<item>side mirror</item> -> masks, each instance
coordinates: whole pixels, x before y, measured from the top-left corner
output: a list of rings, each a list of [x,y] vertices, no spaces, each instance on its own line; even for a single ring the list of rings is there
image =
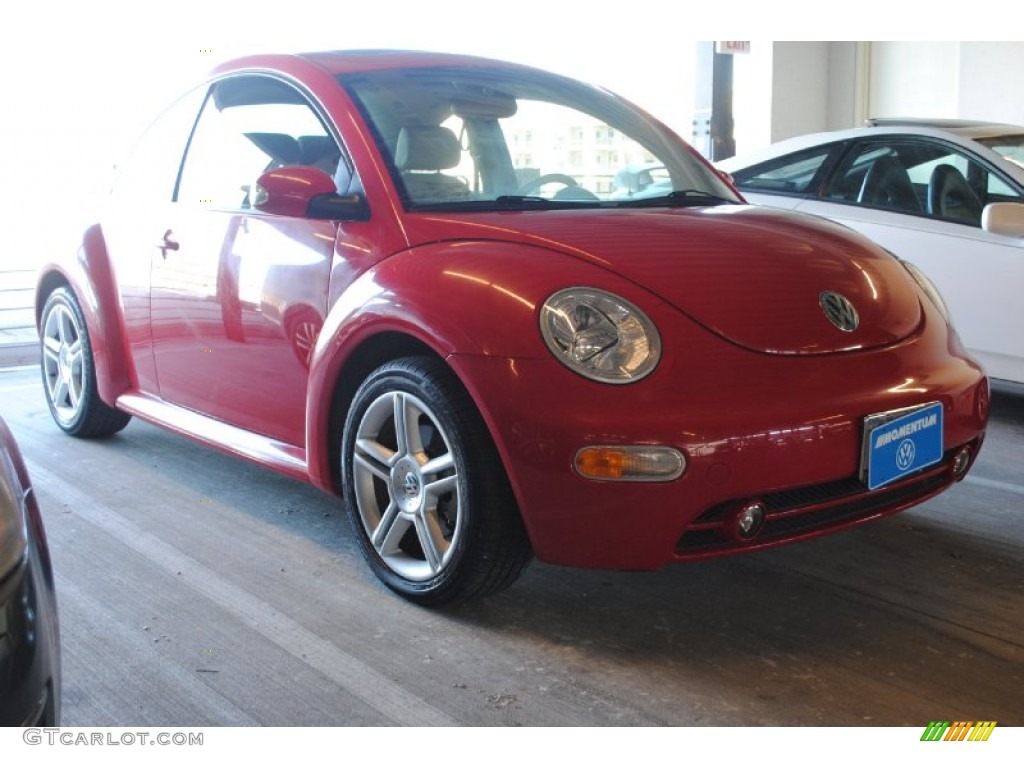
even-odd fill
[[[981,223],[982,229],[993,234],[1016,238],[1024,238],[1024,203],[1003,202],[1001,203],[991,203],[985,206],[982,212]]]
[[[258,179],[252,193],[252,207],[261,212],[285,216],[353,220],[369,220],[369,210],[364,197],[359,194],[338,195],[334,181],[328,175],[319,169],[307,166],[284,166],[263,173]]]

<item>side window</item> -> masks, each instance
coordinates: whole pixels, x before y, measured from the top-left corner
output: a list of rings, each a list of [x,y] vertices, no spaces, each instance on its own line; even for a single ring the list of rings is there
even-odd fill
[[[1022,196],[1003,179],[993,173],[988,173],[985,186],[987,195],[1003,201],[1010,201],[1019,202]]]
[[[929,216],[980,228],[982,211],[988,199],[988,172],[979,162],[956,150],[944,145],[935,145],[935,152],[942,153],[939,157],[923,162],[910,170],[915,184],[924,184],[926,189],[925,209]]]
[[[824,197],[897,212],[921,215],[976,227],[980,226],[981,213],[990,193],[991,175],[978,161],[945,142],[897,137],[861,143],[842,161]]]
[[[827,159],[838,149],[834,145],[830,147],[820,147],[807,151],[789,155],[734,174],[735,183],[742,189],[753,191],[777,192],[799,194],[807,192]]]
[[[1003,176],[1001,171],[989,170],[973,185],[984,190],[987,196],[986,203],[993,202],[1021,202],[1023,197],[1017,187],[1011,183]],[[979,143],[1000,155],[1008,163],[1024,167],[1024,135],[1010,135],[979,139]]]
[[[908,170],[916,164],[917,160],[912,147],[903,146],[898,142],[863,142],[855,146],[847,155],[838,168],[824,194],[825,199],[849,202],[906,213],[923,213],[926,185],[914,186]]]
[[[205,95],[205,89],[199,88],[188,93],[165,110],[146,131],[132,150],[124,163],[118,166],[112,192],[124,202],[135,201],[149,203],[172,201],[183,155]]]
[[[211,88],[198,120],[187,153],[176,198],[178,202],[225,210],[249,209],[251,191],[261,173],[282,166],[305,165],[318,168],[337,180],[341,154],[339,148],[313,109],[294,88],[271,78],[247,76],[224,81]]]

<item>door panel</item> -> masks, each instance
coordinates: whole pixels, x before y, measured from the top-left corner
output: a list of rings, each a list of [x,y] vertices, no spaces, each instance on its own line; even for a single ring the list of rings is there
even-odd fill
[[[304,445],[305,401],[309,352],[324,319],[337,225],[331,222],[182,209],[168,227],[179,249],[154,258],[152,297],[152,333],[161,396],[168,401],[294,445]]]
[[[167,401],[296,446],[303,446],[309,355],[326,313],[331,269],[339,227],[336,222],[261,213],[250,206],[257,178],[268,169],[296,166],[313,166],[336,178],[342,165],[340,148],[313,106],[292,86],[268,75],[247,75],[222,80],[211,87],[194,128],[183,163],[173,205],[149,236],[153,239],[151,309],[153,353],[160,396]]]

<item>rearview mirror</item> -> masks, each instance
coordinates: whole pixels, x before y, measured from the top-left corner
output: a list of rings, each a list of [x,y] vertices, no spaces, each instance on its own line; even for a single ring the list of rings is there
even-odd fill
[[[1009,202],[991,203],[985,206],[982,213],[981,225],[984,230],[993,234],[1017,238],[1024,238],[1024,204]]]

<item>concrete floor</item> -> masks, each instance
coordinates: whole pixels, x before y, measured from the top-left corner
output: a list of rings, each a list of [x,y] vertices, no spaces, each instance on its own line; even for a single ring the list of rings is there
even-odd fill
[[[55,564],[63,635],[65,725],[140,726],[434,724],[497,725],[904,725],[922,728],[931,720],[984,719],[1020,726],[1024,719],[1024,397],[995,396],[993,421],[982,457],[967,481],[921,507],[856,530],[763,554],[668,568],[656,573],[585,572],[534,564],[512,589],[482,603],[442,612],[413,608],[379,586],[362,562],[336,500],[304,485],[193,444],[136,420],[115,439],[82,442],[61,435],[48,416],[35,367],[0,370],[0,411],[20,442],[42,505]]]

